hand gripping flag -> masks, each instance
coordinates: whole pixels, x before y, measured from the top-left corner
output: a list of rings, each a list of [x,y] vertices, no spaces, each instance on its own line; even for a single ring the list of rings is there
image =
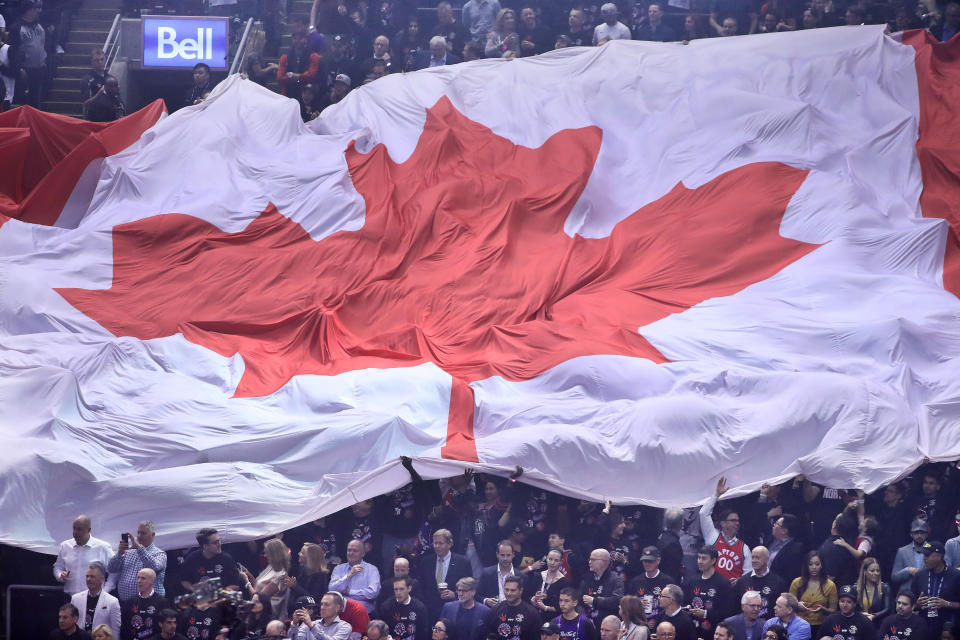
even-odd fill
[[[520,464],[527,482],[575,496],[618,503],[696,504],[724,474],[740,493],[801,473],[827,486],[873,489],[930,459],[958,458],[960,315],[956,217],[960,92],[952,51],[911,33],[903,43],[870,26],[668,44],[621,42],[513,61],[493,60],[386,77],[355,91],[308,126],[301,124],[296,104],[238,78],[227,79],[206,102],[163,119],[129,147],[104,159],[96,187],[73,211],[0,226],[0,418],[6,442],[0,457],[0,540],[47,551],[68,532],[70,515],[93,513],[100,532],[124,531],[144,516],[158,522],[161,546],[183,546],[205,524],[237,537],[273,533],[396,488],[409,479],[398,459],[409,455],[425,478],[452,475],[467,467],[505,474]]]

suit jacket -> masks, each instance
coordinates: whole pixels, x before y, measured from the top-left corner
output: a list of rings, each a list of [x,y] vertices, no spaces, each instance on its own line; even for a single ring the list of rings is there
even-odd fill
[[[102,589],[99,595],[94,615],[92,629],[101,624],[106,624],[111,630],[115,638],[120,638],[121,618],[121,609],[119,600]],[[88,589],[71,596],[71,602],[80,612],[79,626],[83,629]]]
[[[437,555],[433,552],[429,552],[422,557],[419,564],[420,586],[420,593],[431,619],[436,619],[444,603],[441,599],[437,585],[436,574]],[[456,582],[465,577],[472,577],[472,567],[469,560],[465,556],[451,552],[451,557],[445,578],[449,590],[456,592]]]
[[[483,603],[485,598],[490,598],[499,599],[500,589],[498,575],[499,570],[497,564],[483,568],[479,577],[476,598],[478,602]],[[520,575],[514,568],[514,573],[519,576]]]
[[[429,49],[426,49],[417,51],[414,61],[414,70],[429,68],[431,57]],[[451,65],[460,63],[462,60],[454,54],[448,51],[445,60],[445,65]]]
[[[748,625],[743,613],[727,618],[724,621],[732,625],[734,629],[734,640],[747,640],[747,629]],[[749,640],[761,640],[763,635],[762,631],[764,623],[764,620],[758,617],[750,627],[752,632],[751,636]]]
[[[918,567],[915,563],[915,547],[912,542],[898,549],[895,558],[892,570],[891,581],[895,585],[900,585],[904,583],[908,583],[912,578],[909,572],[910,567],[924,568],[922,562]]]
[[[800,576],[805,555],[804,545],[799,541],[794,539],[778,552],[776,556],[770,565],[770,570],[784,579],[788,584],[795,578]]]

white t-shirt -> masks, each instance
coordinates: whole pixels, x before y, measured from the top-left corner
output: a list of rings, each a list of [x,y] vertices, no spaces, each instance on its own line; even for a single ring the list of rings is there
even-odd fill
[[[15,78],[0,73],[0,80],[1,78],[6,88],[5,101],[12,102],[15,88]],[[9,66],[9,51],[10,45],[6,44],[0,46],[0,65],[7,67]]]
[[[622,39],[627,40],[631,40],[631,34],[629,30],[625,25],[618,21],[612,27],[605,23],[601,23],[594,28],[593,40],[593,44],[596,45],[603,39],[608,38],[612,40]]]

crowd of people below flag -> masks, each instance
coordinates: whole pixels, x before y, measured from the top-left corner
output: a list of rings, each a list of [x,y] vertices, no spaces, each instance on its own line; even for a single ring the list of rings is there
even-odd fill
[[[396,491],[263,540],[224,543],[217,529],[199,529],[196,548],[164,551],[155,544],[156,526],[147,519],[115,545],[92,536],[92,520],[84,514],[73,521],[73,536],[62,543],[52,571],[68,599],[50,638],[230,638],[281,637],[324,640],[538,640],[681,640],[957,640],[956,622],[960,617],[960,463],[926,465],[904,480],[871,494],[819,486],[801,477],[738,499],[722,500],[728,488],[723,478],[700,509],[604,505],[565,497],[513,481],[468,473],[439,481],[424,481],[407,461],[413,482]]]

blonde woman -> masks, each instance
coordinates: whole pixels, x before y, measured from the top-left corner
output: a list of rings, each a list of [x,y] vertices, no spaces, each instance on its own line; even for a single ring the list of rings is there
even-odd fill
[[[252,29],[248,36],[243,64],[243,69],[248,79],[263,86],[275,75],[278,68],[278,64],[272,63],[266,64],[262,55],[265,43],[265,32],[261,29]]]
[[[519,37],[516,31],[516,13],[511,9],[501,9],[494,22],[494,29],[488,36],[485,49],[485,55],[489,58],[503,57],[508,52],[512,51],[515,55],[519,55]]]
[[[110,628],[105,624],[100,624],[93,629],[91,636],[92,640],[116,640]]]
[[[865,615],[873,621],[882,620],[891,613],[891,590],[889,584],[882,582],[880,565],[878,559],[871,557],[867,557],[862,564],[857,582],[858,606]]]
[[[285,579],[288,575],[291,561],[288,547],[278,538],[274,538],[267,541],[264,546],[264,552],[268,561],[268,565],[257,577],[254,583],[254,589],[261,601],[269,600],[275,618],[281,618],[285,616],[289,590],[287,583]]]

